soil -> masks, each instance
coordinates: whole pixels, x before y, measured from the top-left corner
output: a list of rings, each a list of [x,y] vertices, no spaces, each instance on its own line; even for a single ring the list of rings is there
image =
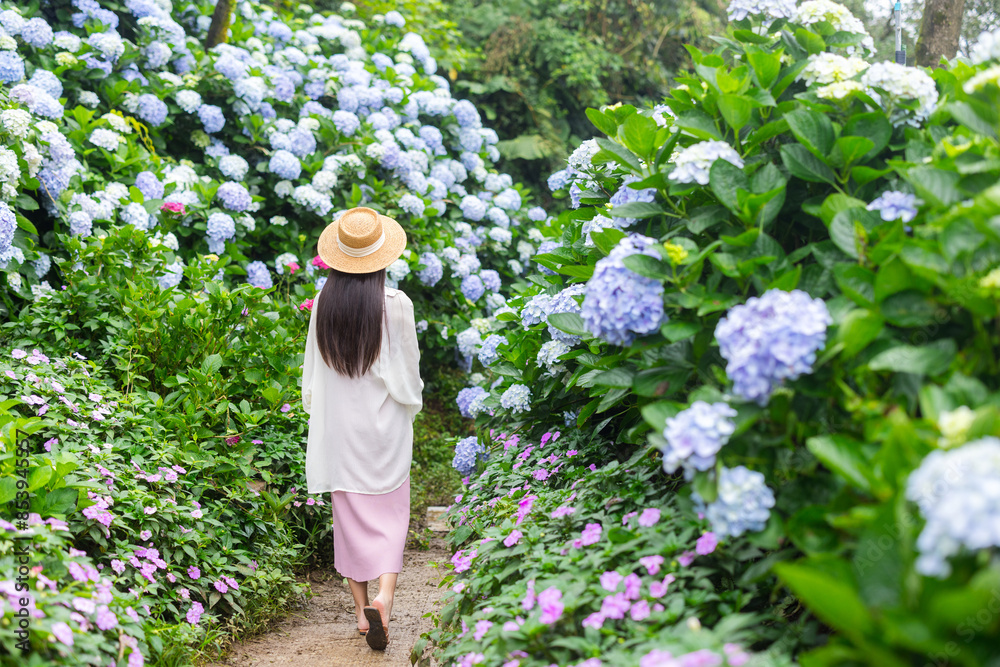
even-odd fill
[[[437,586],[444,572],[429,564],[447,562],[449,554],[445,540],[433,537],[428,550],[407,549],[404,554],[404,567],[398,578],[389,631],[389,645],[385,651],[373,651],[358,633],[353,600],[347,582],[332,570],[312,573],[308,579],[314,595],[303,609],[295,611],[280,620],[269,632],[233,645],[223,662],[208,663],[205,667],[265,667],[287,665],[298,667],[361,667],[368,666],[409,667],[412,648],[422,633],[432,629],[431,620],[422,616],[436,609],[443,592]],[[369,583],[369,596],[372,600],[377,593],[378,581]]]

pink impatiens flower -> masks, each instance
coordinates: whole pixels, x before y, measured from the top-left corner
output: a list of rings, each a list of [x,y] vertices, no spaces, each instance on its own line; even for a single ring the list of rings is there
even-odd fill
[[[626,597],[630,600],[635,600],[639,598],[641,594],[641,579],[636,573],[630,573],[624,580]]]
[[[718,544],[717,536],[713,532],[709,531],[703,534],[696,542],[696,553],[699,555],[707,555],[712,553],[716,548]]]
[[[674,582],[676,579],[674,575],[668,573],[661,582],[652,582],[649,586],[649,595],[654,598],[659,598],[666,594],[669,584]]]
[[[223,594],[227,593],[229,589],[225,581],[220,579],[214,582],[214,586],[216,590]]]
[[[64,622],[56,622],[51,627],[51,632],[58,641],[67,646],[73,646],[74,642],[73,636],[73,632],[69,625]]]
[[[530,580],[527,584],[527,590],[524,598],[522,601],[522,608],[526,611],[530,611],[534,606],[536,601],[535,588],[535,580]]]
[[[681,565],[686,567],[692,563],[694,559],[696,554],[690,551],[685,551],[678,557],[678,561]]]
[[[282,413],[286,413],[290,411],[291,407],[289,403],[286,403],[281,406],[280,410]]]
[[[203,606],[198,602],[193,602],[191,607],[186,614],[186,620],[193,625],[197,625],[204,610]]]
[[[614,592],[622,581],[623,577],[621,574],[616,571],[605,571],[600,577],[600,583],[603,589],[610,592]]]
[[[664,561],[663,556],[657,555],[641,557],[639,561],[647,570],[650,575],[655,575],[659,572],[660,568]]]
[[[553,518],[559,518],[565,516],[571,515],[575,512],[575,508],[567,506],[560,506],[549,515]]]
[[[643,511],[638,520],[639,525],[643,527],[650,527],[656,524],[661,519],[661,513],[659,509],[655,508],[648,508]]]
[[[588,546],[597,543],[600,539],[603,528],[601,524],[595,523],[588,523],[585,527],[581,534],[581,544],[584,546]]]
[[[473,636],[476,641],[481,641],[486,634],[493,625],[493,622],[484,619],[477,621],[474,634]]]
[[[603,599],[600,614],[607,619],[622,619],[631,606],[630,602],[627,598],[624,593],[619,593],[607,596]]]
[[[196,566],[191,565],[186,572],[191,579],[196,580],[200,578],[201,574],[200,569]]]
[[[507,547],[511,547],[517,544],[523,535],[521,531],[514,529],[504,540],[503,544]]]
[[[538,603],[542,612],[539,621],[544,624],[551,624],[558,620],[561,616],[565,607],[561,602],[562,592],[557,588],[553,586],[541,592],[538,596]]]
[[[640,600],[632,605],[630,612],[631,618],[635,621],[639,621],[643,620],[651,614],[648,602],[645,600]]]

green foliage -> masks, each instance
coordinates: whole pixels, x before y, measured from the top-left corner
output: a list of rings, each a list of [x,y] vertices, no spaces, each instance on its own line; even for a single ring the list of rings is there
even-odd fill
[[[455,19],[465,46],[476,53],[459,73],[454,88],[467,94],[482,109],[503,139],[498,146],[512,174],[544,192],[544,179],[580,140],[593,136],[593,130],[584,119],[585,108],[623,101],[637,105],[663,98],[671,75],[684,65],[684,43],[700,43],[718,24],[718,7],[705,8],[697,2],[669,3],[659,0],[597,2],[593,0],[541,1],[448,0],[444,5],[448,16]]]

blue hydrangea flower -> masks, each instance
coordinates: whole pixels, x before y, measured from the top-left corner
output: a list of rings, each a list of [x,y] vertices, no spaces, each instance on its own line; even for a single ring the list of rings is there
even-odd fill
[[[522,384],[515,384],[510,387],[501,395],[500,402],[502,407],[514,413],[525,412],[530,410],[531,393],[529,388]]]
[[[63,85],[59,78],[51,71],[39,68],[36,68],[28,82],[29,84],[41,89],[54,98],[60,98],[63,94]]]
[[[481,298],[485,292],[485,287],[482,280],[478,275],[473,274],[464,277],[461,284],[461,290],[464,296],[470,301],[475,302]]]
[[[480,272],[479,275],[486,289],[492,292],[498,292],[501,287],[501,280],[498,272],[491,269],[485,269]]]
[[[477,351],[482,342],[481,334],[474,328],[471,327],[457,334],[456,341],[459,352],[463,357],[472,357]]]
[[[219,241],[226,241],[232,239],[235,235],[236,228],[234,219],[230,215],[220,212],[215,212],[210,215],[207,222],[206,234],[212,239]]]
[[[719,402],[711,404],[703,401],[695,401],[690,407],[667,419],[663,434],[667,444],[663,450],[663,469],[668,473],[674,473],[681,464],[686,468],[702,471],[708,470],[714,466],[716,455],[727,442],[735,429],[732,419],[738,413],[726,403]]]
[[[722,467],[718,482],[718,496],[714,502],[706,504],[696,490],[692,494],[696,510],[704,514],[711,524],[713,532],[720,537],[730,536],[737,537],[749,531],[756,532],[763,530],[770,516],[770,510],[775,504],[774,494],[766,485],[764,475],[741,466],[730,469]]]
[[[481,118],[478,111],[470,101],[466,100],[462,100],[455,103],[452,109],[453,114],[460,127],[465,128],[477,128],[481,126]]]
[[[138,173],[135,179],[135,186],[143,195],[144,199],[162,199],[164,194],[164,186],[153,172],[147,171]]]
[[[794,0],[732,0],[727,9],[727,13],[729,21],[740,21],[751,15],[763,16],[764,25],[768,25],[775,20],[781,18],[790,19],[796,14],[796,4]]]
[[[49,45],[53,40],[54,34],[52,29],[46,21],[38,16],[27,21],[21,30],[20,35],[21,39],[27,44],[36,48],[43,48]]]
[[[494,204],[499,207],[508,211],[516,211],[520,209],[521,205],[521,196],[514,188],[507,188],[493,197]]]
[[[569,185],[571,181],[572,175],[568,169],[564,169],[555,172],[550,175],[547,180],[547,185],[552,192],[555,192],[566,189]]]
[[[408,193],[399,198],[399,207],[406,212],[415,217],[422,217],[425,210],[425,205],[422,199],[412,194]]]
[[[575,298],[583,294],[586,287],[582,284],[575,284],[563,289],[546,301],[547,311],[545,317],[547,322],[550,315],[558,313],[572,313],[577,314],[581,312],[581,306]],[[581,340],[578,336],[561,331],[550,323],[547,330],[553,339],[561,341],[570,345],[574,345]]]
[[[217,198],[222,201],[223,205],[227,209],[235,211],[244,211],[248,209],[252,202],[252,197],[244,186],[238,183],[229,181],[220,185],[216,193]]]
[[[663,285],[657,280],[641,276],[628,269],[622,261],[625,257],[642,253],[659,259],[659,255],[652,247],[655,240],[638,234],[631,234],[621,240],[608,256],[598,261],[592,277],[587,281],[585,295],[581,316],[587,329],[595,336],[615,345],[627,346],[633,342],[636,336],[648,334],[658,329],[666,318],[663,307]]]
[[[471,274],[479,271],[481,267],[481,262],[475,254],[462,254],[458,260],[454,269],[455,275],[463,278]],[[455,239],[457,241],[462,239]]]
[[[464,128],[459,132],[458,139],[458,143],[462,150],[475,153],[481,149],[483,141],[481,136],[477,130],[470,128]]]
[[[138,203],[132,202],[123,208],[120,213],[120,218],[123,223],[133,225],[136,229],[147,230],[151,228],[154,221],[152,217],[146,210],[144,206]]]
[[[139,96],[138,101],[137,115],[145,122],[155,127],[162,125],[165,121],[168,113],[168,109],[165,103],[156,96],[148,93]]]
[[[16,217],[14,213],[6,203],[0,201],[0,253],[5,253],[11,248],[15,232],[17,228]]]
[[[717,159],[723,159],[742,169],[744,165],[743,160],[735,150],[726,141],[711,140],[696,143],[683,149],[671,160],[676,167],[667,178],[682,183],[696,183],[706,186],[709,182],[709,173],[711,167]]]
[[[512,232],[506,229],[499,227],[495,227],[488,230],[488,235],[491,240],[503,246],[510,244],[513,238]]]
[[[247,65],[229,53],[225,53],[215,61],[214,67],[217,71],[229,80],[234,82],[242,78],[247,75]]]
[[[543,343],[536,357],[536,361],[538,366],[546,369],[546,375],[554,375],[561,367],[559,364],[559,357],[570,351],[571,347],[564,342],[559,340],[551,340]]]
[[[405,259],[399,258],[390,264],[387,268],[387,278],[396,283],[402,280],[411,273],[409,265]]]
[[[507,342],[505,337],[495,334],[491,334],[484,340],[478,353],[478,357],[483,366],[489,366],[499,359],[499,354],[496,349],[499,345]]]
[[[460,207],[464,217],[469,220],[477,222],[483,219],[487,210],[487,204],[474,195],[467,195],[461,200]]]
[[[473,418],[484,409],[483,402],[490,394],[480,386],[473,386],[462,389],[457,396],[456,402],[462,415],[467,418]]]
[[[622,182],[618,190],[614,193],[610,199],[610,203],[614,208],[632,202],[653,202],[655,198],[656,192],[656,188],[632,189],[629,185],[641,180],[637,176],[629,175]],[[620,229],[624,229],[633,225],[639,220],[635,218],[631,218],[613,217],[614,225]]]
[[[722,355],[727,361],[726,373],[734,383],[733,392],[742,398],[766,404],[773,390],[786,380],[793,380],[804,374],[811,373],[817,352],[825,346],[826,331],[832,320],[825,303],[820,299],[814,299],[802,291],[769,290],[762,297],[752,297],[743,305],[733,307],[718,324],[714,333]]]
[[[550,302],[552,298],[550,294],[541,293],[534,296],[524,303],[520,314],[521,320],[525,330],[544,321],[547,317]]]
[[[273,288],[273,282],[269,271],[266,264],[261,261],[255,261],[248,264],[246,268],[248,276],[247,282],[253,286],[265,289]],[[321,290],[321,287],[316,288]]]
[[[1000,546],[1000,489],[997,484],[1000,474],[1000,438],[985,437],[952,450],[935,450],[925,457],[918,468],[910,474],[906,488],[906,498],[917,504],[926,522],[917,540],[917,548],[920,554],[915,563],[915,570],[924,576],[944,578],[952,572],[949,559],[964,550],[972,552]]]
[[[536,206],[531,208],[527,212],[527,216],[531,221],[538,222],[545,220],[547,217],[547,213],[542,207]]]
[[[225,126],[225,118],[221,110],[218,106],[206,104],[201,104],[197,110],[199,118],[203,125],[204,131],[210,134],[220,131]]]
[[[342,109],[333,112],[333,122],[338,131],[346,136],[352,136],[360,127],[360,120],[356,114]]]
[[[24,60],[14,51],[8,50],[0,51],[0,82],[8,85],[16,83],[22,80],[25,75]]]
[[[92,229],[92,219],[88,214],[82,211],[75,211],[69,215],[68,220],[70,228],[70,233],[75,236],[87,237],[90,236]]]
[[[425,286],[433,286],[440,280],[443,275],[443,267],[440,258],[432,252],[425,252],[419,257],[419,262],[425,265],[425,268],[421,269],[416,273],[418,278]]]
[[[173,54],[169,46],[161,41],[157,40],[150,43],[144,50],[144,54],[146,58],[145,67],[151,70],[160,69],[168,63]]]
[[[299,178],[301,171],[301,163],[297,157],[287,150],[281,149],[274,152],[269,160],[268,167],[269,171],[275,174],[280,178],[287,180],[293,180]]]
[[[159,276],[157,280],[161,288],[165,290],[174,287],[179,284],[183,277],[183,265],[179,258],[171,264],[165,266],[165,273]]]
[[[485,462],[488,458],[488,453],[483,445],[479,443],[476,436],[470,436],[457,442],[455,448],[455,454],[453,460],[452,465],[462,476],[467,476],[474,472],[476,467],[477,462],[481,461]]]
[[[879,211],[883,221],[890,221],[901,219],[903,223],[909,223],[915,218],[918,212],[915,195],[898,191],[887,191],[867,205],[867,211]]]

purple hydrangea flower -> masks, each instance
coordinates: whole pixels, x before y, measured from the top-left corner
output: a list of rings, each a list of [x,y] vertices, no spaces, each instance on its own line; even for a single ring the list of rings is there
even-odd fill
[[[230,181],[220,185],[216,193],[217,198],[221,200],[226,209],[236,211],[244,211],[248,209],[252,202],[251,196],[245,187],[241,184]]]
[[[473,386],[462,389],[457,396],[456,402],[462,415],[467,418],[474,418],[477,414],[483,410],[483,402],[490,394],[480,386]]]
[[[419,257],[419,262],[425,265],[425,268],[417,271],[417,277],[425,286],[433,286],[440,280],[443,275],[443,266],[439,257],[431,252],[425,252]]]
[[[610,202],[614,208],[628,203],[637,202],[649,203],[654,201],[656,193],[656,188],[634,189],[629,186],[630,184],[641,181],[637,176],[629,175],[622,182],[618,190],[611,196]],[[614,225],[620,229],[624,229],[633,225],[639,220],[635,218],[631,218],[613,217]]]
[[[478,461],[485,461],[489,458],[489,454],[483,445],[478,442],[476,436],[471,436],[460,440],[456,443],[452,466],[463,476],[471,474],[474,470]]]
[[[898,191],[887,191],[867,205],[867,210],[880,212],[882,220],[889,221],[901,219],[903,223],[909,223],[915,218],[918,212],[915,195]]]
[[[766,486],[763,474],[748,469],[743,466],[738,466],[732,469],[723,467],[718,479],[718,496],[714,502],[706,504],[696,490],[692,495],[696,510],[705,514],[712,526],[713,531],[716,535],[737,537],[748,531],[757,532],[763,530],[770,516],[770,509],[776,504],[773,492]]]
[[[625,257],[640,253],[659,259],[659,255],[652,247],[654,240],[638,234],[631,234],[619,242],[609,255],[597,262],[593,276],[588,280],[581,315],[588,331],[612,344],[624,346],[630,345],[637,335],[645,335],[658,329],[666,318],[663,307],[663,285],[657,280],[638,275],[627,268],[622,261]]]
[[[478,357],[483,366],[489,366],[500,358],[496,350],[499,345],[507,342],[506,338],[500,335],[495,334],[491,334],[483,341],[479,351]]]
[[[766,404],[773,390],[786,380],[793,380],[804,374],[811,373],[816,354],[825,345],[827,327],[833,322],[825,303],[820,299],[814,299],[802,291],[769,290],[762,297],[752,297],[743,305],[733,307],[718,324],[714,333],[722,355],[727,361],[726,373],[734,384],[733,392],[742,398]]]
[[[666,472],[673,473],[681,465],[702,471],[709,470],[715,463],[716,455],[727,442],[735,427],[731,419],[736,416],[737,412],[725,403],[719,402],[712,404],[696,400],[691,406],[666,421],[666,426],[663,432],[667,445],[663,450],[663,467]]]
[[[288,150],[281,149],[274,152],[271,157],[268,164],[268,168],[270,172],[285,180],[293,180],[298,178],[301,173],[301,164],[298,158]]]
[[[147,171],[142,171],[135,177],[135,186],[143,195],[145,199],[162,199],[164,194],[164,186],[153,172]]]
[[[249,263],[246,270],[248,275],[247,282],[256,287],[267,289],[273,287],[273,282],[269,271],[266,265],[260,260]]]
[[[482,297],[485,292],[485,287],[482,280],[478,275],[473,274],[464,277],[461,284],[461,290],[463,295],[469,300],[473,302],[477,301]]]
[[[205,132],[211,134],[219,131],[225,126],[225,118],[221,110],[218,106],[206,104],[203,104],[198,107],[197,111],[199,118],[203,125]]]
[[[148,93],[139,96],[138,101],[137,115],[145,122],[155,127],[162,125],[165,121],[168,113],[168,109],[165,103],[156,96]]]

